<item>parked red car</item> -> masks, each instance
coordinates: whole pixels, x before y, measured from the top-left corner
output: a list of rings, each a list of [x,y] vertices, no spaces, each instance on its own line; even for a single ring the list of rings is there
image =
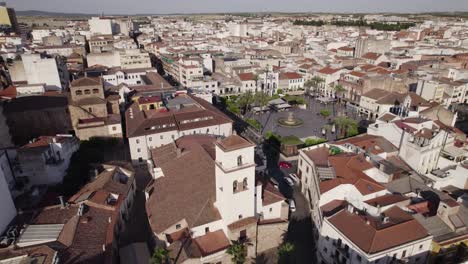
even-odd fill
[[[288,162],[282,161],[280,162],[278,163],[280,164],[278,164],[280,168],[289,169],[292,167],[292,164]]]

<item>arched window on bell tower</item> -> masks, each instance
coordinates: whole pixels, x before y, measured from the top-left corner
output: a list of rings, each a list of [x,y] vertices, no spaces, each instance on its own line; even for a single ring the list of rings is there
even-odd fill
[[[247,178],[244,178],[243,181],[243,190],[246,190],[248,186],[248,183]]]
[[[237,164],[238,166],[242,166],[243,162],[242,161],[242,156],[241,155],[237,157]]]
[[[238,183],[239,182],[235,181],[233,183],[233,191],[234,193],[237,192],[238,188]]]

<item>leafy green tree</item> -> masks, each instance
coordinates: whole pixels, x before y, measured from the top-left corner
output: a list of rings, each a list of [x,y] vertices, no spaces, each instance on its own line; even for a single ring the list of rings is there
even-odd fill
[[[320,144],[321,143],[326,142],[327,140],[323,138],[309,138],[305,139],[304,143],[305,147],[307,147]]]
[[[239,241],[232,241],[232,243],[226,252],[231,256],[231,261],[236,264],[242,264],[246,262],[247,254],[247,247],[245,242]]]
[[[156,248],[150,260],[150,263],[153,264],[168,264],[170,263],[169,252],[166,248],[161,247],[157,247],[159,248]]]
[[[268,105],[269,100],[270,102],[270,98],[267,93],[260,91],[262,92],[259,92],[255,93],[254,98],[254,102],[262,108]]]
[[[295,250],[295,249],[294,245],[290,242],[284,242],[278,249],[278,263],[283,264],[291,263],[292,261],[292,257]]]

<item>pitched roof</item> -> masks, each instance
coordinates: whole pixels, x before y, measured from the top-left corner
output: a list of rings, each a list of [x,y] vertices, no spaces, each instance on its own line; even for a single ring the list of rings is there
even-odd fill
[[[362,250],[369,254],[373,254],[379,252],[389,249],[414,241],[429,237],[430,236],[424,227],[410,215],[398,207],[394,206],[384,212],[385,216],[389,218],[388,223],[383,223],[380,217],[376,218],[369,216],[352,213],[347,210],[343,210],[329,218],[328,221],[344,235]]]
[[[316,166],[328,166],[329,149],[326,147],[318,147],[320,148],[316,148],[309,150],[304,151],[308,158],[312,160]]]
[[[362,95],[363,97],[367,97],[376,100],[378,100],[390,94],[388,91],[376,88],[373,89],[367,92]]]
[[[323,68],[317,72],[322,74],[329,75],[335,73],[341,69],[335,69],[330,67],[327,67]]]
[[[215,188],[215,168],[214,157],[210,153],[214,147],[215,138],[210,136],[198,135],[193,135],[180,138],[174,143],[151,150],[154,165],[162,169],[164,176],[156,179],[148,188],[150,195],[146,203],[146,207],[148,214],[150,224],[154,232],[160,233],[184,218],[190,227],[197,226],[217,220],[221,218],[218,210],[214,207],[216,186]]]
[[[72,81],[71,84],[72,87],[91,86],[97,85],[101,85],[102,84],[102,80],[99,78],[87,77],[83,77]]]
[[[386,206],[400,202],[407,200],[409,200],[409,198],[405,196],[397,194],[388,194],[381,196],[371,199],[369,199],[363,202],[375,207],[378,206],[382,206],[380,207]]]
[[[154,111],[156,110],[140,111],[135,103],[126,110],[126,126],[127,136],[131,137],[161,133],[162,132],[178,130],[181,131],[223,124],[232,123],[231,119],[221,112],[208,102],[203,99],[188,95],[187,96],[193,104],[178,110],[172,110],[164,112]],[[184,120],[198,120],[194,122],[184,122]]]
[[[372,52],[368,52],[368,53],[363,54],[361,57],[365,59],[376,60],[381,56],[381,54]]]
[[[279,191],[275,186],[268,181],[269,182],[264,183],[262,187],[263,187],[262,205],[265,206],[279,202],[281,202],[285,200],[286,199]]]
[[[280,73],[279,78],[279,79],[284,80],[298,79],[303,78],[299,73],[291,72],[286,72],[284,73]]]
[[[202,256],[207,256],[226,249],[230,246],[230,242],[228,238],[226,236],[223,230],[217,230],[219,231],[212,232],[208,232],[206,235],[198,237],[194,239],[195,242],[198,246],[200,250]]]
[[[255,80],[255,75],[252,73],[242,73],[238,74],[238,75],[241,81],[250,81]]]

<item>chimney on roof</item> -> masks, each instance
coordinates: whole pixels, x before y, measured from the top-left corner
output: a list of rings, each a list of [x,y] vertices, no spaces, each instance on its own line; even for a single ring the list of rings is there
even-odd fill
[[[369,219],[366,218],[366,225],[370,225],[370,223]]]
[[[61,208],[65,208],[66,206],[66,204],[63,196],[59,196],[58,198],[61,206]]]
[[[386,213],[382,213],[381,215],[382,219],[382,223],[385,224],[389,222],[390,218],[389,217],[384,214]]]
[[[177,153],[177,157],[180,157],[182,155],[183,149],[181,148],[177,148],[176,153]]]
[[[347,208],[348,212],[353,213],[354,209],[354,207],[350,204],[348,204]]]

